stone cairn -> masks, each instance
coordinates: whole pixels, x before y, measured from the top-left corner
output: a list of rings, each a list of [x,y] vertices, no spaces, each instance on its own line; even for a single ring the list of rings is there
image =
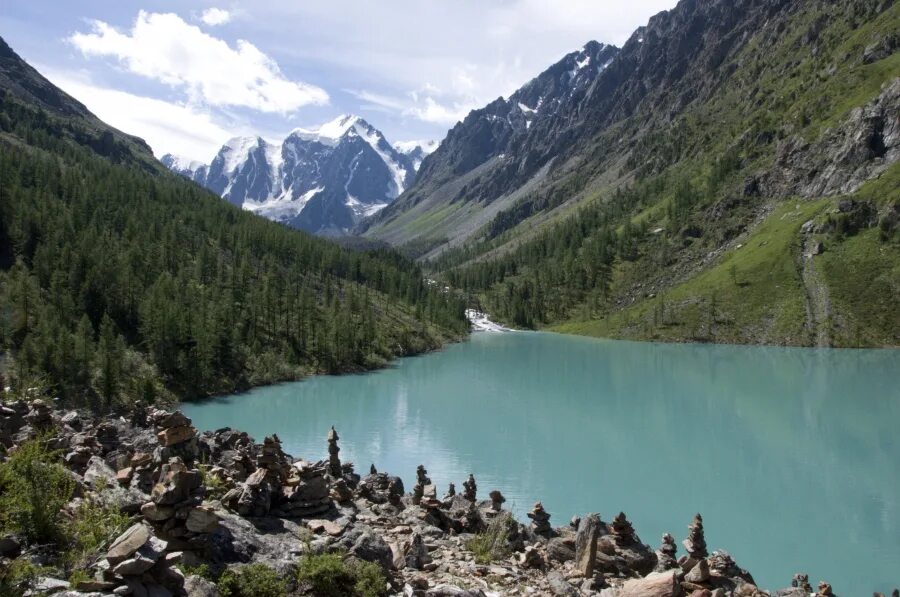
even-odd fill
[[[376,475],[379,473],[378,472],[373,462],[370,466],[370,475]]]
[[[417,468],[417,481],[413,488],[412,503],[415,505],[419,505],[426,493],[426,487],[432,486],[430,478],[427,475],[427,471],[424,466],[420,464]]]
[[[463,497],[467,500],[474,503],[477,499],[477,487],[475,479],[473,474],[469,474],[468,479],[463,482]]]
[[[404,557],[407,568],[422,570],[433,561],[424,542],[422,536],[418,533],[413,533],[410,539],[404,546]]]
[[[338,456],[340,449],[337,443],[339,439],[339,437],[333,425],[327,436],[329,458],[328,473],[335,479],[342,477],[342,469],[341,462]]]
[[[456,496],[456,492],[455,485],[453,482],[449,483],[447,492],[444,497],[445,500],[451,500]]]
[[[491,500],[491,507],[494,512],[500,512],[502,509],[502,504],[507,501],[499,490],[494,490],[490,492],[489,496]]]
[[[294,464],[292,474],[287,483],[282,489],[282,497],[284,501],[279,510],[288,517],[305,518],[320,515],[331,509],[332,505],[326,474],[326,465],[322,461],[314,464],[301,460]]]
[[[550,516],[544,509],[543,504],[539,501],[534,504],[531,512],[527,512],[527,516],[532,520],[531,526],[534,533],[546,537],[552,535],[552,528],[549,522]]]
[[[635,543],[635,536],[633,526],[628,520],[624,512],[620,512],[614,519],[611,524],[611,530],[614,537],[615,541],[618,546],[627,546]]]
[[[53,424],[52,415],[52,409],[44,400],[36,399],[30,403],[30,409],[25,418],[29,425],[36,429],[44,429],[49,427]]]
[[[818,585],[817,595],[821,597],[832,597],[834,594],[831,585],[825,581],[821,581]]]
[[[157,439],[160,445],[155,451],[153,459],[149,454],[139,452],[132,455],[129,468],[118,471],[117,478],[122,484],[130,474],[132,486],[142,486],[155,476],[150,493],[150,501],[141,505],[141,515],[153,526],[157,536],[166,540],[189,538],[198,534],[213,533],[219,526],[219,520],[212,507],[203,503],[204,491],[201,472],[192,466],[192,462],[179,455],[170,456],[154,475],[154,463],[157,458],[170,454],[183,454],[189,458],[197,452],[196,430],[191,424],[191,420],[178,411],[170,412],[156,410],[149,414],[149,420],[155,423],[158,430]]]
[[[657,562],[656,571],[661,572],[678,567],[676,558],[677,548],[675,540],[671,534],[666,533],[662,536],[661,545],[657,553]]]
[[[809,578],[808,574],[798,573],[794,575],[791,585],[793,587],[802,589],[807,595],[813,592],[812,588],[809,582]]]
[[[705,559],[708,555],[707,547],[705,539],[702,516],[698,512],[695,516],[692,523],[689,527],[689,535],[682,543],[689,557],[696,560]]]

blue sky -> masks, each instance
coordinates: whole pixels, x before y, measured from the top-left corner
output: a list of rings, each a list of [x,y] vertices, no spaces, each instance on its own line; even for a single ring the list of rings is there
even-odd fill
[[[510,93],[558,59],[592,39],[619,45],[652,15],[673,6],[676,0],[398,0],[377,2],[360,0],[308,0],[253,2],[169,2],[6,0],[0,9],[0,34],[21,56],[110,124],[146,139],[158,156],[170,152],[208,162],[229,137],[252,134],[278,140],[297,127],[312,128],[343,113],[359,114],[385,133],[391,142],[440,138],[470,110]]]

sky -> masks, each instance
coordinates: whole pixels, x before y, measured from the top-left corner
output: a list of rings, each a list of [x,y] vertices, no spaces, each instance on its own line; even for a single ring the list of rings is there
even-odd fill
[[[652,15],[675,6],[676,0],[317,0],[131,2],[119,0],[4,0],[0,9],[0,34],[18,54],[109,124],[147,140],[158,157],[168,152],[208,163],[227,139],[238,135],[257,135],[278,141],[297,127],[310,128],[346,113],[361,115],[393,142],[439,139],[471,110],[508,95],[562,57],[591,40],[620,45]]]

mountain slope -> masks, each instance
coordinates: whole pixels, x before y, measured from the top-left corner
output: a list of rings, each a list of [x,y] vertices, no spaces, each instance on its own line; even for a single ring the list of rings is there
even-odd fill
[[[321,371],[346,371],[378,366],[393,356],[427,350],[467,332],[461,303],[426,286],[419,268],[390,251],[354,252],[242,211],[161,166],[142,142],[111,129],[39,75],[4,45],[0,76],[0,364],[16,389],[37,388],[65,398],[92,400],[105,409],[124,401],[151,399],[172,389],[186,396],[225,391]]]
[[[450,137],[424,164],[414,187],[370,223],[366,235],[391,241],[429,259],[451,284],[476,292],[495,315],[519,325],[625,337],[795,344],[879,345],[900,343],[898,252],[896,230],[900,189],[895,173],[900,152],[900,7],[890,2],[747,0],[731,3],[686,0],[642,26],[589,85],[570,94],[548,118],[537,120],[499,153],[455,177],[449,176],[461,155],[485,155],[474,140],[449,155]],[[833,272],[861,261],[860,253],[879,256],[859,273],[872,285],[851,289]],[[481,110],[454,129],[454,139],[472,139]],[[789,227],[779,226],[772,218],[809,218]],[[885,305],[892,307],[886,318],[874,312]],[[843,299],[823,301],[825,290]],[[767,251],[777,241],[783,252]]]
[[[171,155],[164,156],[162,162],[172,170],[205,186],[231,203],[287,225],[320,235],[342,235],[363,218],[372,215],[387,205],[411,184],[424,150],[419,147],[408,148],[407,152],[400,151],[387,142],[383,134],[360,117],[344,115],[315,129],[296,129],[279,145],[257,137],[241,137],[228,140],[209,165],[189,164]]]
[[[523,159],[527,160],[528,137],[544,122],[551,121],[555,115],[582,93],[604,72],[618,52],[616,47],[589,41],[580,51],[569,54],[506,99],[499,98],[484,108],[471,113],[451,130],[436,151],[424,160],[415,183],[400,199],[374,217],[362,223],[358,230],[366,235],[399,245],[412,241],[438,244],[445,239],[462,240],[515,198],[505,190],[515,188],[507,175],[487,180],[488,173],[502,171],[515,154],[522,152]]]

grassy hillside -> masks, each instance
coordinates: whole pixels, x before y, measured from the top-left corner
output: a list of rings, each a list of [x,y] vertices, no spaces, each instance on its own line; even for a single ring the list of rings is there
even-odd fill
[[[0,373],[0,388],[11,383],[13,393],[38,392],[108,408],[125,401],[153,400],[173,390],[184,396],[204,395],[321,372],[351,371],[379,366],[395,356],[433,349],[468,332],[462,302],[425,285],[420,267],[388,250],[352,251],[248,214],[158,165],[142,142],[109,128],[19,60],[4,46],[0,95]]]
[[[760,27],[713,71],[705,64],[689,64],[711,92],[682,105],[676,87],[652,105],[640,103],[630,115],[575,146],[570,157],[527,197],[472,236],[465,248],[449,250],[429,264],[453,285],[469,290],[497,317],[514,325],[596,335],[661,340],[853,346],[900,345],[900,282],[896,273],[900,257],[897,223],[900,212],[899,148],[895,132],[900,104],[900,4],[877,9],[860,1],[843,4],[810,1],[795,4]],[[821,242],[825,252],[806,257]],[[811,219],[810,231],[800,230]]]

